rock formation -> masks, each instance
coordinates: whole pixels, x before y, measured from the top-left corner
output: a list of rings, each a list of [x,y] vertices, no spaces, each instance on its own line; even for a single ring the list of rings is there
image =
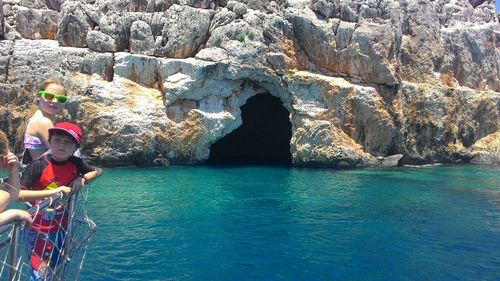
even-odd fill
[[[491,1],[444,0],[428,1],[404,0],[311,0],[247,1],[205,0],[199,1],[151,0],[145,1],[89,0],[0,0],[1,15],[0,46],[0,128],[13,135],[32,99],[31,94],[42,80],[53,77],[62,80],[72,92],[64,119],[72,120],[83,126],[85,135],[83,153],[92,160],[109,165],[143,165],[200,164],[208,160],[211,145],[242,125],[241,108],[254,95],[271,95],[280,99],[290,114],[291,127],[290,154],[294,165],[334,167],[463,162],[500,164],[500,25]]]

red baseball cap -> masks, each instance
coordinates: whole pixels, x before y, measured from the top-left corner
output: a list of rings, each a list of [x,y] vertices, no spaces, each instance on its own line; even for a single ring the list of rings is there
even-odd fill
[[[61,122],[56,124],[55,125],[55,126],[51,128],[48,129],[49,133],[49,135],[55,132],[61,132],[66,134],[73,138],[77,143],[79,147],[82,138],[82,134],[80,128],[76,125],[72,123],[68,122]]]

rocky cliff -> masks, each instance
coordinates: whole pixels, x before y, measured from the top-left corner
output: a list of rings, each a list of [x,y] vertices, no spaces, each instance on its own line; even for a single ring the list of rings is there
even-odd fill
[[[32,102],[32,94],[39,82],[47,78],[58,78],[67,85],[71,93],[65,119],[73,120],[84,128],[84,154],[93,160],[110,165],[158,165],[203,163],[209,158],[211,146],[243,125],[241,106],[256,95],[270,95],[279,99],[288,113],[291,126],[290,153],[293,164],[307,166],[352,167],[372,165],[417,164],[442,162],[455,163],[466,162],[500,164],[500,26],[491,1],[443,0],[277,0],[234,1],[218,0],[78,0],[0,0],[2,10],[0,37],[0,127],[13,135],[25,110]]]

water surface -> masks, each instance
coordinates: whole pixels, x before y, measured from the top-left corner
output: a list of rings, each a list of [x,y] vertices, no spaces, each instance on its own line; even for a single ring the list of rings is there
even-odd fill
[[[106,169],[105,174],[92,185],[88,204],[89,214],[98,225],[81,274],[81,280],[361,280],[500,280],[500,173],[498,168],[464,165],[411,168],[344,170],[280,168],[276,167],[180,167],[142,169],[138,168]]]

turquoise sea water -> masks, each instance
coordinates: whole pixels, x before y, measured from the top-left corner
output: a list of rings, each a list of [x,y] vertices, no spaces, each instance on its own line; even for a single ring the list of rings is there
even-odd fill
[[[89,214],[98,225],[79,280],[364,280],[500,280],[500,168],[463,165],[410,168],[341,170],[281,168],[277,167],[173,167],[162,169],[143,169],[137,168],[105,169],[105,175],[92,184],[88,204]]]

